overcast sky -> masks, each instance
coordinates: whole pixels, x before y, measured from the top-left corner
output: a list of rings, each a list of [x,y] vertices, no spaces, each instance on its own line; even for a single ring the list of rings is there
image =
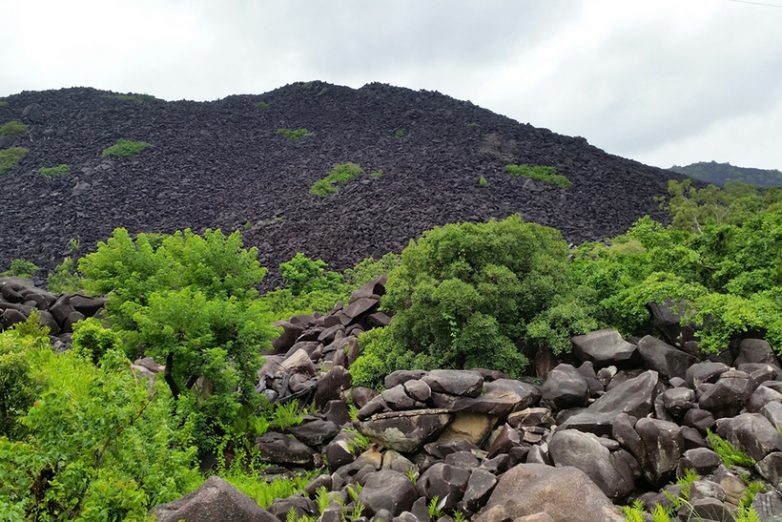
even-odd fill
[[[295,81],[320,80],[356,87],[375,81],[419,89],[437,90],[519,120],[565,134],[582,136],[609,152],[663,167],[703,160],[729,161],[737,165],[782,169],[782,0],[747,2],[735,0],[268,0],[93,0],[1,0],[0,97],[21,91],[77,86],[148,93],[166,99],[211,100],[238,93],[261,93]]]

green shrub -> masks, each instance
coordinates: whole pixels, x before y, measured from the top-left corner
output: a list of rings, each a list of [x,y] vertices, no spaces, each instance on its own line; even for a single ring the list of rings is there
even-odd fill
[[[58,177],[66,175],[70,172],[70,167],[66,164],[61,164],[51,167],[43,167],[39,168],[39,174],[49,177]]]
[[[0,438],[5,437],[13,438],[23,436],[24,430],[18,421],[27,411],[37,396],[37,384],[34,378],[28,355],[29,350],[48,348],[48,339],[45,334],[35,335],[22,335],[18,324],[15,329],[0,333]],[[30,329],[36,327],[39,318],[35,315],[28,319]]]
[[[35,273],[39,270],[38,266],[31,262],[23,259],[15,259],[11,261],[8,271],[0,272],[0,276],[25,278],[27,279],[32,278]]]
[[[379,178],[383,176],[384,172],[384,170],[382,169],[377,169],[372,171],[371,171],[369,175],[373,178]]]
[[[133,357],[145,354],[166,365],[165,381],[182,409],[188,411],[196,432],[198,446],[203,450],[215,447],[241,415],[255,410],[259,399],[255,391],[256,373],[262,361],[260,355],[276,334],[270,315],[262,303],[254,299],[257,295],[256,288],[267,272],[258,264],[256,248],[244,250],[239,232],[226,236],[219,231],[208,230],[201,236],[187,230],[164,236],[140,234],[134,239],[123,229],[117,229],[108,241],[99,243],[96,251],[82,258],[79,263],[86,289],[97,294],[109,294],[105,314],[112,328],[119,332],[127,350]]]
[[[121,339],[117,332],[104,327],[99,320],[92,318],[88,318],[77,323],[74,327],[74,331],[72,339],[73,349],[79,354],[97,364],[109,350],[116,350],[121,348]]]
[[[14,137],[18,137],[23,136],[27,133],[29,129],[27,125],[17,120],[12,120],[0,126],[0,136]]]
[[[520,176],[552,185],[562,188],[568,188],[572,183],[563,175],[557,174],[556,167],[552,166],[532,165],[523,164],[519,165],[515,164],[508,164],[504,169],[514,177]]]
[[[117,94],[107,95],[107,98],[113,99],[121,101],[134,103],[138,104],[142,104],[148,102],[157,100],[156,97],[148,94],[134,93],[129,93],[125,94]]]
[[[299,140],[310,134],[306,128],[277,128],[276,134],[290,140],[295,141]]]
[[[265,110],[269,108],[270,104],[264,101],[259,101],[254,104],[257,109],[261,110]]]
[[[527,326],[570,288],[567,272],[567,245],[556,230],[525,222],[517,214],[504,220],[478,224],[469,223],[439,227],[426,232],[403,251],[400,265],[390,273],[383,306],[395,314],[393,322],[387,328],[369,331],[360,337],[364,353],[350,369],[357,384],[376,384],[386,372],[408,367],[429,369],[438,367],[451,368],[488,367],[499,368],[512,375],[518,375],[528,363],[517,347],[527,334]]]
[[[726,467],[731,467],[737,465],[751,468],[755,465],[755,461],[748,455],[744,452],[737,448],[729,441],[720,437],[707,429],[707,439],[712,448],[722,461]]]
[[[73,294],[83,290],[83,285],[80,277],[76,271],[76,263],[74,259],[70,257],[66,257],[54,270],[48,274],[47,283],[47,289],[53,293],[64,293]]]
[[[339,273],[326,271],[328,265],[322,259],[314,260],[306,256],[299,251],[292,259],[280,265],[280,270],[283,281],[286,287],[290,289],[295,297],[303,293],[309,293],[317,290],[334,289],[343,283],[342,278]]]
[[[403,128],[398,128],[393,132],[393,137],[398,140],[403,139],[406,135],[406,130]]]
[[[128,140],[126,139],[120,139],[112,145],[104,149],[101,154],[102,158],[117,157],[121,158],[133,156],[140,153],[151,146],[151,144],[145,142]]]
[[[5,173],[20,162],[23,157],[29,152],[29,149],[21,147],[12,147],[0,150],[0,175]]]
[[[488,182],[486,178],[482,175],[480,175],[478,183],[479,187],[484,187],[488,186]]]
[[[344,184],[364,174],[363,168],[357,164],[348,162],[334,165],[329,174],[329,175],[313,184],[310,189],[310,193],[322,197],[339,191],[337,185]]]
[[[9,107],[9,102],[8,102],[4,100],[0,100],[0,108],[5,108]]]
[[[390,273],[400,262],[400,255],[392,252],[390,252],[376,260],[371,257],[366,258],[358,263],[353,267],[349,268],[344,271],[344,276],[347,283],[354,288],[358,288],[366,284],[370,281],[384,274]]]

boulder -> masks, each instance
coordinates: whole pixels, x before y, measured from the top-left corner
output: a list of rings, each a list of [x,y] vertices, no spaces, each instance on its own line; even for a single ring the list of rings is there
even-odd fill
[[[393,470],[387,469],[371,473],[367,476],[358,499],[365,505],[370,514],[376,514],[382,510],[387,510],[392,516],[396,516],[410,509],[418,496],[415,487],[405,475]]]
[[[315,417],[308,417],[299,425],[290,427],[287,431],[294,435],[298,440],[310,447],[321,446],[334,438],[340,432],[340,427],[333,422]]]
[[[636,353],[636,346],[624,340],[617,330],[605,329],[573,337],[571,341],[574,348],[574,353],[579,360],[592,362],[597,367],[612,365],[621,365],[629,363]]]
[[[616,458],[601,440],[596,435],[575,430],[559,430],[554,433],[549,443],[549,452],[552,460],[556,466],[571,466],[579,469],[588,475],[592,480],[607,496],[615,499],[623,497],[630,493],[634,487],[633,472],[622,458]]]
[[[696,358],[689,354],[654,337],[647,335],[638,341],[638,350],[647,369],[655,370],[661,375],[668,378],[675,377],[683,378],[689,366],[699,361]]]
[[[422,380],[430,387],[432,391],[452,395],[468,397],[476,397],[481,394],[484,379],[479,373],[475,372],[460,370],[432,370],[423,376]]]
[[[449,510],[455,508],[457,504],[462,498],[465,491],[471,474],[469,469],[458,466],[452,466],[443,462],[439,462],[434,464],[430,467],[421,475],[416,484],[416,488],[419,494],[428,498],[438,497],[440,505],[444,508]]]
[[[749,398],[753,390],[751,381],[745,372],[731,371],[723,373],[714,385],[710,386],[701,385],[698,390],[702,390],[699,399],[699,407],[712,412],[716,418],[736,416],[744,406],[745,401]]]
[[[782,436],[762,414],[756,413],[745,413],[732,418],[723,418],[716,421],[716,433],[726,439],[735,446],[749,455],[754,461],[759,461],[773,451],[782,451]]]
[[[696,388],[705,383],[714,383],[722,373],[727,372],[729,368],[725,363],[706,361],[691,365],[685,372],[685,379],[688,385],[692,388]]]
[[[313,461],[313,451],[306,445],[299,441],[291,435],[287,435],[275,432],[267,432],[263,436],[256,438],[255,442],[262,456],[270,462],[278,464],[291,465],[310,465]]]
[[[685,451],[678,463],[677,474],[682,477],[686,469],[692,469],[701,476],[705,476],[711,473],[719,467],[722,463],[720,457],[713,451],[707,448],[695,448]]]
[[[672,417],[677,418],[681,418],[687,411],[695,406],[696,402],[696,396],[695,391],[688,388],[671,388],[662,393],[662,401],[665,408]]]
[[[183,520],[187,522],[212,522],[216,520],[229,520],[237,522],[278,522],[277,518],[268,512],[260,508],[254,500],[242,493],[224,480],[216,476],[211,476],[199,488],[187,495],[175,501],[155,507],[150,513],[160,522],[178,522]]]
[[[586,379],[576,368],[568,364],[560,364],[550,371],[541,389],[541,398],[553,404],[556,409],[560,410],[572,407],[585,406],[589,396],[589,387]]]
[[[463,412],[459,412],[453,415],[453,420],[445,429],[439,437],[438,442],[446,442],[458,440],[467,440],[474,444],[479,445],[488,436],[495,424],[496,418],[479,413]]]
[[[467,511],[471,512],[475,512],[480,506],[484,504],[489,495],[497,483],[495,475],[488,471],[479,468],[473,470],[471,474],[462,500],[462,504]]]
[[[754,339],[748,338],[741,341],[739,345],[739,354],[733,365],[737,367],[746,363],[758,363],[769,364],[779,368],[779,362],[772,348],[768,342],[762,339]]]
[[[642,418],[637,421],[635,428],[643,443],[645,451],[645,459],[646,465],[643,470],[645,478],[652,484],[661,485],[670,480],[674,475],[679,459],[685,450],[684,441],[681,428],[676,423],[650,418]]]
[[[402,412],[392,412],[375,414],[365,421],[357,423],[357,427],[360,432],[384,447],[403,453],[413,453],[419,450],[426,442],[437,437],[450,422],[452,416],[447,410],[433,409],[422,409]]]
[[[476,522],[499,522],[542,513],[546,513],[554,522],[581,522],[586,521],[623,522],[624,518],[597,485],[582,471],[572,467],[555,467],[538,464],[519,464],[501,476],[485,507],[476,518]]]

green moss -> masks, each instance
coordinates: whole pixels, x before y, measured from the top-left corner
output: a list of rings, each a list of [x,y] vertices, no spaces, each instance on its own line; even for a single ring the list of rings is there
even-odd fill
[[[145,103],[151,101],[157,100],[157,98],[153,96],[148,94],[132,93],[127,93],[125,94],[116,94],[108,95],[107,98],[113,99],[121,101],[134,103],[139,104]]]
[[[480,175],[478,183],[479,187],[484,187],[488,186],[488,182],[486,178],[482,175]]]
[[[376,169],[370,173],[370,177],[375,178],[379,178],[383,176],[384,172],[384,170],[382,169]]]
[[[393,137],[398,140],[403,138],[406,134],[406,130],[402,128],[397,128],[394,132]]]
[[[269,108],[270,106],[270,104],[264,101],[260,101],[255,103],[255,107],[260,110],[265,110]]]
[[[13,120],[6,123],[0,127],[0,136],[18,137],[26,134],[29,129],[27,125],[17,120]]]
[[[504,169],[514,177],[526,177],[533,180],[542,182],[562,188],[568,188],[572,183],[564,176],[556,173],[556,167],[552,166],[518,164],[508,164]]]
[[[0,108],[5,108],[9,107],[9,103],[7,101],[1,100],[0,101]]]
[[[305,137],[310,134],[307,128],[298,128],[294,129],[290,128],[277,128],[276,134],[284,137],[291,140],[296,141]]]
[[[66,164],[61,164],[51,167],[43,167],[39,168],[39,174],[50,177],[58,177],[66,175],[70,172],[70,167]]]
[[[363,168],[357,164],[348,162],[334,165],[328,176],[314,183],[310,189],[310,193],[314,195],[323,197],[329,194],[335,193],[339,190],[337,186],[348,182],[364,174]]]
[[[147,148],[152,146],[149,143],[124,139],[120,139],[114,144],[108,147],[102,151],[101,156],[102,158],[115,157],[128,157],[136,155],[140,153]]]
[[[0,175],[5,173],[17,164],[29,151],[29,149],[21,147],[12,147],[0,150]]]

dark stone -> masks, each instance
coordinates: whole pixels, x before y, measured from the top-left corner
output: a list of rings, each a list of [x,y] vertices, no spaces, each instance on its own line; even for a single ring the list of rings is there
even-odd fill
[[[363,488],[359,495],[359,499],[366,507],[370,514],[375,514],[382,510],[387,510],[393,517],[412,508],[413,503],[418,497],[416,489],[410,481],[404,474],[391,470],[381,470],[367,475]]]
[[[286,351],[295,344],[297,339],[305,329],[302,325],[298,325],[285,321],[277,321],[274,326],[282,327],[283,331],[277,338],[272,341],[272,346],[276,352],[282,352]]]
[[[638,350],[644,362],[645,368],[657,371],[659,374],[665,377],[684,377],[689,366],[698,362],[696,358],[658,339],[647,335],[638,341]]]
[[[239,522],[278,522],[277,518],[268,512],[260,508],[256,502],[232,486],[226,481],[216,476],[211,476],[199,488],[187,495],[175,501],[155,507],[151,512],[159,522],[178,522],[182,520],[189,522],[212,522],[216,520],[229,520]]]
[[[343,312],[347,319],[347,322],[343,321],[345,325],[354,320],[363,314],[374,311],[379,305],[379,301],[377,298],[369,297],[361,297],[351,302],[347,308]]]
[[[683,425],[692,427],[697,429],[702,433],[706,433],[706,430],[711,428],[715,424],[715,419],[712,413],[707,410],[703,410],[698,408],[692,408],[686,412],[682,420]]]
[[[19,311],[14,309],[9,308],[0,313],[0,324],[4,328],[9,328],[15,324],[24,322],[28,319],[23,313]]]
[[[679,459],[685,450],[683,437],[679,426],[674,423],[650,418],[642,418],[637,421],[635,428],[644,445],[646,455],[645,459],[646,465],[643,470],[645,478],[652,484],[661,485],[670,480],[674,475]]]
[[[596,366],[620,365],[629,363],[633,358],[636,352],[636,346],[624,340],[617,330],[607,329],[573,337],[571,341],[574,347],[574,353],[579,360],[592,362]]]
[[[705,476],[711,473],[719,467],[722,463],[720,457],[713,451],[707,448],[696,448],[685,451],[679,461],[676,475],[683,476],[685,469],[692,469],[701,476]]]
[[[358,408],[362,408],[369,402],[377,396],[377,393],[373,390],[369,388],[356,386],[350,389],[350,397],[352,401]]]
[[[716,418],[725,417],[732,417],[738,414],[744,406],[745,401],[749,398],[753,390],[750,380],[746,374],[740,375],[736,375],[732,374],[727,377],[725,372],[714,385],[707,388],[699,397],[699,407],[710,411],[714,414]]]
[[[256,438],[256,444],[262,456],[270,462],[278,464],[289,465],[308,465],[312,464],[313,458],[313,451],[307,446],[290,435],[274,432],[267,432],[263,436]]]
[[[350,421],[350,417],[348,408],[345,402],[339,399],[328,401],[323,411],[325,418],[339,426],[342,426]]]
[[[743,451],[756,461],[760,461],[767,455],[773,451],[782,451],[782,436],[763,415],[756,413],[745,413],[732,418],[723,418],[716,421],[716,433]]]
[[[681,322],[683,315],[682,311],[677,309],[677,303],[671,300],[666,300],[661,303],[650,303],[646,305],[652,317],[652,323],[657,330],[661,332],[667,341],[672,344],[679,344],[681,340],[682,329]]]
[[[619,442],[621,446],[625,449],[643,466],[646,458],[645,448],[640,436],[634,429],[636,419],[624,413],[620,413],[613,421],[611,434],[613,439]]]
[[[470,477],[470,471],[462,467],[453,466],[443,463],[435,463],[423,473],[416,483],[416,488],[419,494],[428,498],[438,497],[444,509],[453,509],[461,499],[467,487],[467,484]]]
[[[473,470],[468,481],[466,489],[464,493],[462,502],[467,511],[474,512],[485,503],[489,495],[497,483],[496,477],[490,472],[480,468]]]
[[[382,446],[403,453],[413,453],[419,450],[425,443],[439,435],[451,420],[451,415],[441,410],[424,409],[402,412],[379,413],[372,416],[369,420],[357,423],[357,427],[359,431]]]
[[[493,458],[499,455],[508,453],[512,447],[520,445],[522,443],[521,438],[521,434],[515,429],[506,424],[499,428],[497,433],[487,451],[488,451],[487,458]]]
[[[422,380],[435,392],[467,397],[476,397],[482,393],[484,379],[479,373],[463,370],[432,370],[422,377]]]
[[[674,418],[681,418],[687,411],[695,406],[696,395],[693,390],[686,388],[671,388],[662,393],[662,401],[665,408]]]
[[[775,429],[779,430],[782,426],[782,403],[778,402],[769,402],[761,409],[761,413],[771,422]]]
[[[342,392],[350,388],[351,384],[351,376],[347,369],[341,366],[335,366],[318,381],[313,400],[318,408],[324,408],[328,402],[340,398]]]
[[[420,409],[426,405],[412,398],[406,393],[404,385],[397,385],[392,388],[384,390],[381,394],[381,398],[391,410],[397,411],[417,409]]]
[[[288,431],[295,436],[298,440],[311,447],[320,446],[328,442],[336,436],[340,432],[340,427],[336,424],[330,421],[312,417],[308,419],[306,417],[302,424],[288,428]]]
[[[560,364],[550,371],[546,380],[541,388],[541,398],[546,401],[551,402],[555,408],[562,409],[586,405],[589,394],[589,387],[587,381],[581,373],[571,365],[567,364]]]
[[[340,438],[332,441],[323,449],[328,465],[329,471],[333,472],[346,465],[350,464],[356,460],[356,456],[352,450],[351,452],[351,446],[348,440]]]
[[[73,328],[76,323],[85,319],[85,317],[81,312],[75,311],[71,312],[62,324],[62,332],[73,332]]]
[[[705,383],[712,383],[716,382],[720,375],[730,369],[726,364],[719,362],[714,362],[706,361],[691,365],[685,373],[685,379],[688,385],[692,388],[696,388]]]
[[[746,403],[746,410],[751,413],[755,413],[759,412],[770,402],[782,402],[782,393],[779,392],[771,388],[761,385],[756,388]]]
[[[739,354],[733,365],[737,367],[746,363],[758,363],[769,364],[779,368],[779,362],[773,350],[768,342],[762,339],[743,339],[739,345]]]
[[[384,381],[384,388],[388,389],[411,380],[420,380],[427,372],[420,370],[396,370],[385,376]]]
[[[70,314],[76,310],[70,305],[70,297],[66,295],[62,295],[57,300],[48,310],[54,317],[57,322],[62,325],[66,321]]]
[[[430,387],[422,380],[415,379],[413,380],[406,381],[403,385],[405,391],[408,396],[413,399],[420,402],[427,402],[431,397],[432,392]]]
[[[92,317],[97,314],[100,310],[104,308],[108,298],[102,297],[91,297],[80,294],[76,294],[70,297],[70,305],[77,311],[81,313],[86,317]]]
[[[42,326],[49,328],[49,335],[53,335],[55,336],[61,334],[61,329],[59,325],[52,315],[52,314],[44,310],[39,312],[39,321]]]

